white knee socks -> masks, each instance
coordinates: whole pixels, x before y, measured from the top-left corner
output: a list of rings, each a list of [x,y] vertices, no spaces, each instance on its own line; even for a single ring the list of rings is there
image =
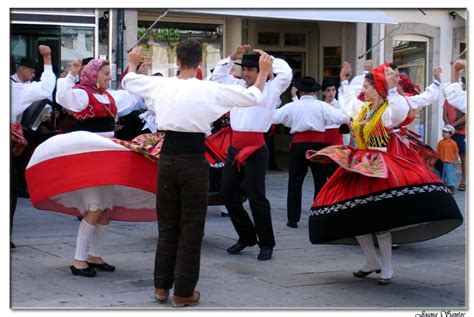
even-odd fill
[[[392,244],[391,235],[390,231],[380,235],[376,235],[377,237],[378,243],[382,258],[382,271],[380,277],[383,278],[387,279],[391,278],[393,274],[393,270],[391,261],[392,249]]]
[[[361,270],[365,272],[373,271],[376,270],[380,269],[381,265],[379,260],[376,254],[372,236],[371,234],[365,234],[367,235],[356,236],[356,238],[362,249],[364,253],[367,257],[367,262],[363,268]]]
[[[91,240],[90,243],[89,255],[96,257],[100,257],[101,255],[101,248],[103,244],[105,234],[108,228],[108,225],[97,224]]]
[[[80,261],[86,261],[88,254],[89,245],[96,227],[97,226],[89,224],[85,219],[82,219],[79,228],[77,238],[76,246],[76,250],[74,258]]]

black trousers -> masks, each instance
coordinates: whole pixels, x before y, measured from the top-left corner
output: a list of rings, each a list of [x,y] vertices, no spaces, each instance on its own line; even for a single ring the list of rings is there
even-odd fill
[[[154,281],[155,288],[169,289],[174,286],[174,294],[180,296],[191,296],[199,279],[201,248],[203,236],[207,206],[209,179],[209,165],[203,154],[171,155],[161,154],[159,164],[157,195],[157,211],[159,234],[155,260]]]
[[[12,151],[10,151],[10,236],[12,233],[14,216],[16,209],[18,197],[18,176],[14,157],[12,153]]]
[[[230,145],[228,152],[228,158],[223,169],[222,182],[223,199],[235,229],[239,237],[239,241],[249,245],[254,245],[258,243],[261,248],[274,248],[275,242],[271,218],[271,209],[270,204],[265,195],[265,177],[269,159],[268,148],[264,146],[249,156],[239,172],[233,161],[234,157],[239,151]],[[253,219],[253,223],[245,209],[241,200],[241,186],[243,187],[247,195]]]
[[[317,163],[309,161],[305,156],[308,150],[319,150],[327,146],[327,144],[315,142],[315,143],[293,143],[290,150],[289,165],[289,177],[288,184],[287,207],[287,213],[288,221],[297,222],[300,220],[301,212],[302,190],[305,177],[308,171],[308,167],[310,168],[313,176],[314,186],[314,199],[328,179],[328,164]]]

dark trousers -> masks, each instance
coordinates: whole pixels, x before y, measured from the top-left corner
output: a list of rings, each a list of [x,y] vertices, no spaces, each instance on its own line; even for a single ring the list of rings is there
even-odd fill
[[[234,157],[239,151],[230,145],[228,152],[228,158],[223,169],[222,183],[222,187],[224,203],[229,213],[232,222],[239,237],[239,241],[249,245],[255,245],[257,242],[261,248],[274,248],[275,242],[271,219],[271,211],[270,204],[265,195],[265,177],[269,159],[268,150],[266,146],[258,150],[248,157],[244,164],[239,172],[233,161]],[[253,219],[253,222],[244,208],[241,199],[241,184],[244,189],[248,197]]]
[[[295,143],[291,145],[289,161],[289,176],[288,185],[287,208],[287,213],[288,221],[297,222],[300,220],[301,212],[302,190],[305,177],[308,171],[308,167],[310,168],[313,176],[314,186],[314,199],[317,195],[327,180],[328,174],[326,169],[328,164],[317,163],[309,161],[305,156],[308,150],[320,150],[327,145],[323,143]]]
[[[12,233],[14,216],[16,209],[18,197],[18,175],[16,169],[15,160],[11,150],[10,153],[10,236]]]
[[[180,296],[191,296],[199,278],[201,247],[203,236],[207,206],[209,179],[209,165],[203,154],[197,155],[167,155],[161,154],[159,164],[157,195],[157,211],[159,234],[155,260],[154,283],[156,288],[170,289],[174,285],[174,294]]]

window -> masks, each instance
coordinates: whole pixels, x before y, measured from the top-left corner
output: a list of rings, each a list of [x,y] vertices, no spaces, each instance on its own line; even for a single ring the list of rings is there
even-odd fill
[[[415,85],[419,87],[420,92],[424,91],[427,81],[428,65],[428,55],[429,43],[427,38],[413,35],[407,35],[403,36],[398,36],[394,38],[393,47],[393,62],[397,65],[399,72],[407,74]],[[422,140],[426,141],[427,121],[426,116],[427,118],[426,108],[416,114],[415,120],[407,127],[420,135]]]
[[[337,80],[339,79],[339,74],[341,69],[342,61],[342,47],[323,47],[323,78],[333,78]]]
[[[279,45],[280,40],[280,33],[276,32],[258,32],[258,44],[261,45]]]
[[[13,24],[11,27],[11,34],[10,49],[12,62],[18,61],[23,57],[35,58],[41,65],[42,59],[39,55],[37,47],[41,44],[47,45],[52,49],[53,71],[58,75],[60,70],[69,67],[71,62],[76,58],[94,57],[94,28],[90,27],[68,26],[23,24]],[[39,75],[42,70],[38,70]]]
[[[305,46],[305,34],[303,33],[285,33],[284,36],[284,44],[290,46]]]

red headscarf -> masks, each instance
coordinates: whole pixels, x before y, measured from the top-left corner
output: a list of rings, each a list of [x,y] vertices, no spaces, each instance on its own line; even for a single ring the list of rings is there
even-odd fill
[[[404,95],[408,96],[412,96],[420,94],[420,91],[418,86],[413,83],[408,75],[404,73],[400,73],[399,76],[400,77],[399,86],[403,89]]]
[[[80,86],[84,86],[88,88],[94,92],[103,93],[106,89],[97,86],[97,76],[98,72],[103,65],[107,61],[100,59],[93,59],[84,67],[80,74]]]
[[[389,63],[385,62],[385,63],[380,65],[376,68],[371,71],[373,78],[374,86],[376,90],[381,96],[385,98],[387,95],[387,86],[385,74],[385,67],[390,67]]]

